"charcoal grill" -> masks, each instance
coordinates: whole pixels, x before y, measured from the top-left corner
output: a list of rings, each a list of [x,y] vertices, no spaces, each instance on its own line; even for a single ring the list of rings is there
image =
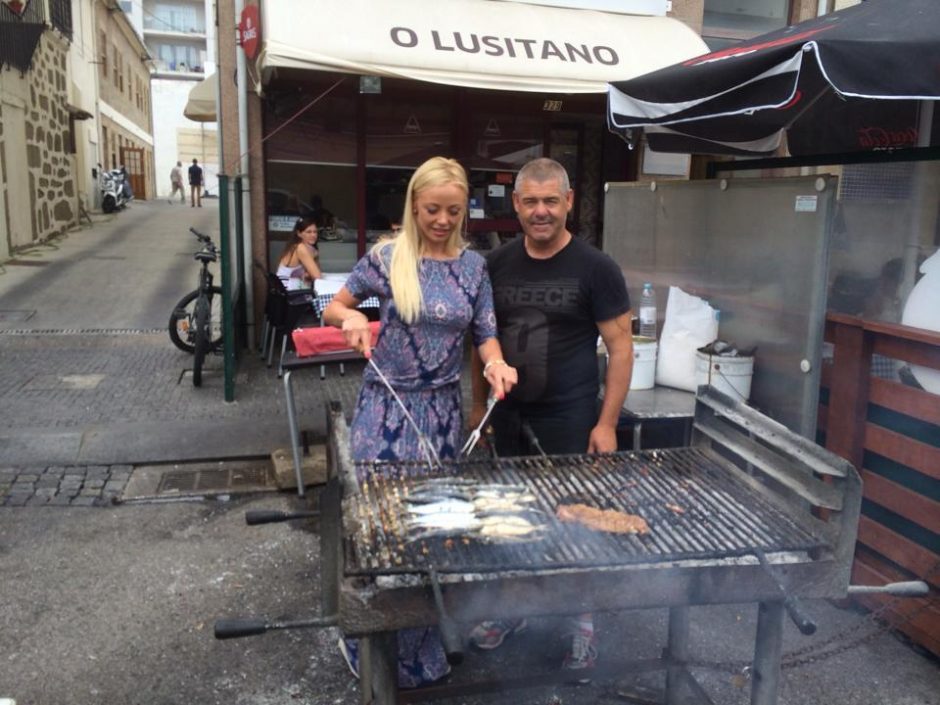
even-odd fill
[[[468,625],[498,617],[561,615],[655,607],[669,607],[668,644],[662,658],[618,665],[618,673],[662,668],[666,673],[666,703],[711,702],[686,665],[690,606],[725,603],[759,603],[751,699],[753,705],[776,703],[784,615],[787,611],[805,634],[816,628],[800,609],[799,598],[843,598],[847,593],[861,499],[861,480],[852,465],[714,389],[702,387],[697,398],[692,444],[688,447],[607,454],[454,461],[433,470],[420,463],[355,463],[350,458],[348,431],[339,408],[330,408],[329,486],[324,498],[324,613],[335,613],[344,634],[361,638],[362,702],[395,703],[451,694],[445,687],[398,693],[395,673],[396,630],[438,624],[446,617]],[[478,540],[409,540],[398,520],[401,498],[416,479],[451,475],[487,482],[526,485],[549,518],[550,532],[531,544],[492,545]],[[651,527],[648,535],[610,535],[554,521],[556,506],[570,497],[643,516]]]

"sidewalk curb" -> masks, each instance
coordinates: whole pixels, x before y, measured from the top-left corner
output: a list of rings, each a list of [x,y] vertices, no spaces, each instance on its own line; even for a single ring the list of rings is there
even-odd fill
[[[50,465],[107,465],[124,464],[133,465],[216,460],[255,457],[268,457],[277,448],[290,447],[290,436],[286,417],[268,421],[260,421],[253,419],[211,420],[200,423],[182,421],[158,423],[142,422],[87,426],[65,430],[52,430],[44,428],[27,428],[0,431],[0,455],[8,467],[40,467]],[[312,437],[325,437],[325,428],[312,428]]]

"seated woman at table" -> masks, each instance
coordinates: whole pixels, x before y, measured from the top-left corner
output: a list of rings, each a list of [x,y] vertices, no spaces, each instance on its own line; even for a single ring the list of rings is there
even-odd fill
[[[517,371],[504,362],[497,337],[492,291],[483,256],[466,248],[461,232],[467,214],[468,184],[464,168],[454,160],[436,157],[420,165],[410,180],[406,196],[401,231],[396,238],[381,240],[358,264],[323,314],[324,322],[342,329],[348,344],[371,358],[397,394],[426,439],[441,458],[454,458],[461,446],[463,427],[460,380],[465,336],[469,332],[484,364],[484,375],[499,399],[517,382]],[[424,460],[428,458],[414,428],[374,368],[366,366],[351,429],[351,450],[354,460]],[[450,672],[437,628],[399,630],[398,676],[401,687],[414,687],[437,680]],[[381,331],[373,351],[367,317],[355,308],[372,295],[380,299]],[[339,644],[353,672],[358,676],[358,644],[348,639]]]
[[[284,283],[288,291],[313,288],[313,280],[323,278],[318,262],[318,251],[316,245],[318,238],[318,228],[313,218],[298,218],[292,232],[292,239],[285,247],[280,258],[277,275]]]

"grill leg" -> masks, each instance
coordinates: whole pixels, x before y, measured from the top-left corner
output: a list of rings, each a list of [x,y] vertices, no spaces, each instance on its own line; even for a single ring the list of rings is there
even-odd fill
[[[368,673],[362,669],[363,664],[360,659],[360,685],[363,691],[363,703],[372,703],[376,705],[397,705],[398,701],[397,657],[397,632],[383,632],[363,637],[360,642],[365,647],[364,651],[368,656]],[[366,699],[366,695],[371,689],[371,699]]]
[[[759,605],[752,678],[751,705],[776,705],[782,650],[782,639],[784,615],[784,607],[782,602],[761,602]]]
[[[360,687],[360,699],[361,705],[371,705],[373,702],[372,685],[372,641],[368,638],[359,638],[359,661]]]
[[[684,606],[669,608],[668,643],[667,647],[670,664],[667,669],[666,680],[666,705],[677,705],[682,702],[681,695],[682,686],[685,681],[686,666],[682,665],[674,665],[675,661],[684,664],[688,657],[689,617],[689,608]]]
[[[330,477],[319,498],[320,514],[320,542],[321,558],[320,562],[321,582],[321,615],[334,615],[339,613],[340,573],[342,562],[341,509],[340,505],[341,501],[340,480],[336,477]]]
[[[291,369],[284,373],[283,380],[291,440],[292,455],[297,485],[297,490],[298,496],[304,497],[304,486],[299,439],[298,440],[299,432],[297,416],[291,381]]]

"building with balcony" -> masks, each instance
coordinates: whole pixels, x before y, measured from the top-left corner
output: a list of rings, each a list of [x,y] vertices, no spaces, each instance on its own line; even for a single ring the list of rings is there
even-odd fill
[[[143,199],[153,198],[155,194],[153,121],[150,91],[150,54],[117,0],[99,0],[94,6],[97,37],[99,118],[100,124],[100,163],[108,170],[122,165],[126,168],[135,197]]]
[[[154,146],[158,196],[168,196],[171,191],[169,173],[178,160],[188,165],[195,157],[203,167],[206,193],[217,195],[218,143],[216,124],[194,122],[184,117],[183,113],[190,91],[195,84],[215,72],[215,26],[212,0],[131,0],[129,17],[142,37],[153,60],[151,79],[154,127]]]

